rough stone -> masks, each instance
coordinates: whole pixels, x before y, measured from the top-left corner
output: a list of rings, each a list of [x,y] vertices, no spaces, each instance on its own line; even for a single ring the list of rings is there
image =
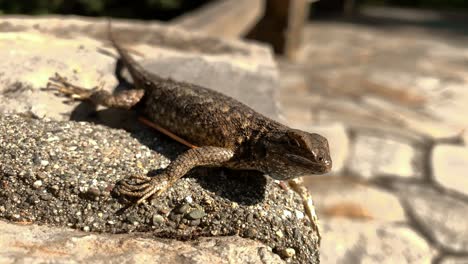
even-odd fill
[[[457,191],[468,196],[468,179],[467,175],[468,171],[468,148],[446,145],[438,145],[433,149],[432,158],[433,173],[436,181],[446,188]]]
[[[182,151],[181,147],[146,128],[131,129],[132,136],[122,131],[83,123],[57,123],[52,121],[1,115],[0,164],[1,197],[0,216],[15,222],[28,222],[64,227],[70,227],[88,232],[109,232],[114,233],[143,232],[155,237],[190,239],[206,236],[227,236],[237,234],[261,241],[278,252],[285,248],[294,248],[295,253],[289,261],[318,263],[318,238],[307,218],[290,217],[282,219],[274,217],[287,210],[304,212],[299,195],[284,192],[274,181],[260,177],[239,178],[235,175],[226,175],[218,170],[197,172],[181,180],[162,197],[157,198],[146,207],[133,207],[123,210],[124,205],[111,194],[116,181],[130,175],[141,174],[167,166],[169,159]],[[3,16],[0,20],[0,47],[9,47],[0,50],[0,100],[1,112],[21,112],[28,110],[35,116],[66,120],[85,104],[62,105],[61,99],[40,89],[45,87],[49,77],[58,71],[76,85],[91,87],[104,83],[102,89],[111,90],[118,89],[114,74],[115,50],[108,45],[105,19],[52,16],[36,18]],[[275,98],[277,71],[270,49],[261,45],[234,40],[224,40],[153,23],[125,22],[114,20],[112,24],[113,32],[138,60],[149,70],[173,79],[195,83],[231,95],[269,117],[277,118]],[[188,195],[206,213],[202,218],[190,221],[179,215],[170,213],[176,207],[185,202]],[[98,123],[104,123],[109,117],[120,118],[120,112],[102,110],[97,112]],[[159,208],[167,208],[160,218],[155,216]],[[43,184],[35,189],[33,182],[40,179]],[[245,224],[248,215],[253,215],[255,219]],[[280,240],[276,235],[278,230],[284,235]],[[261,228],[275,226],[274,230]],[[43,165],[41,160],[46,160],[49,164]]]
[[[386,263],[390,264],[397,263],[431,263],[433,253],[431,248],[426,241],[410,228],[402,225],[390,224],[374,221],[354,221],[342,219],[331,219],[327,218],[322,221],[323,229],[323,237],[321,249],[321,261],[324,263]]]
[[[451,251],[468,252],[468,240],[466,215],[468,215],[468,203],[464,200],[457,197],[438,190],[433,187],[425,185],[402,183],[397,183],[394,186],[407,209],[407,212],[410,216],[424,231],[439,247],[447,249]]]
[[[184,264],[195,263],[199,264],[212,263],[285,263],[269,247],[249,239],[244,239],[237,236],[210,238],[201,238],[196,241],[185,242],[174,240],[154,239],[140,234],[104,235],[91,234],[65,228],[52,228],[34,225],[18,225],[0,221],[0,231],[2,238],[0,242],[0,263],[7,263],[107,263],[111,262],[116,263],[179,263]]]
[[[465,88],[468,82],[466,60],[468,52],[465,34],[440,34],[443,30],[436,26],[421,27],[415,26],[389,32],[381,27],[376,27],[366,23],[342,23],[334,21],[311,24],[305,28],[303,54],[299,61],[304,67],[310,94],[319,95],[324,98],[317,103],[310,103],[312,111],[327,121],[340,121],[352,126],[357,124],[373,127],[390,126],[435,138],[443,138],[455,135],[468,126],[468,120],[461,114],[467,111],[468,92]],[[438,23],[452,25],[451,20],[439,15]],[[374,17],[375,21],[389,21],[385,19]]]
[[[444,264],[468,264],[468,254],[467,256],[461,257],[446,257],[442,259],[439,263]]]
[[[352,173],[363,177],[369,179],[376,176],[387,175],[397,176],[405,178],[420,176],[421,170],[416,167],[417,151],[408,143],[389,138],[383,138],[378,136],[366,135],[357,135],[352,145],[353,145],[351,152],[350,157],[347,161],[349,168]]]
[[[291,258],[291,262],[302,263],[307,260],[312,263],[318,263],[318,237],[308,218],[289,213],[288,217],[279,217],[286,212],[304,211],[301,197],[295,192],[286,191],[272,179],[257,174],[253,175],[207,168],[196,170],[178,181],[162,195],[145,205],[128,207],[128,203],[112,191],[117,181],[132,175],[150,175],[169,164],[167,157],[172,159],[186,149],[146,127],[131,133],[85,122],[64,121],[60,122],[13,115],[0,115],[0,192],[0,206],[6,210],[0,210],[0,217],[11,221],[23,223],[46,224],[50,226],[68,227],[89,232],[118,233],[144,232],[148,236],[188,240],[204,237],[238,235],[262,242],[277,252],[287,248],[294,248],[296,254]],[[180,211],[189,195],[193,202]],[[49,165],[43,166],[34,160],[49,160]],[[33,183],[40,177],[42,185],[35,188]],[[200,211],[186,218],[183,214],[189,214],[193,209]],[[161,211],[163,219],[155,219],[155,214]],[[278,232],[282,232],[282,237],[278,237]]]
[[[0,72],[0,112],[19,112],[30,111],[41,117],[46,115],[58,119],[64,119],[63,112],[71,112],[73,106],[61,103],[62,99],[58,98],[49,92],[39,90],[45,87],[49,79],[56,71],[65,76],[69,76],[73,82],[86,87],[93,87],[105,81],[107,88],[114,87],[117,83],[111,74],[114,58],[97,53],[98,41],[82,37],[70,40],[33,32],[4,32],[0,27],[0,31],[3,31],[0,35]],[[0,24],[6,22],[0,19]]]
[[[358,183],[345,177],[332,177],[324,176],[322,177],[308,177],[305,182],[315,202],[315,205],[319,215],[329,218],[334,217],[341,217],[353,219],[368,220],[373,220],[389,222],[404,222],[406,219],[404,211],[397,197],[391,193],[378,188],[364,184]]]
[[[55,96],[39,89],[45,87],[48,79],[57,71],[77,85],[91,88],[104,83],[103,89],[113,90],[117,83],[114,76],[115,50],[108,45],[107,36],[107,23],[105,19],[49,16],[37,18],[3,16],[0,20],[0,48],[0,55],[2,59],[0,63],[0,111],[5,112],[31,110],[39,116],[47,115],[56,119],[63,119],[63,115],[71,112],[72,106],[63,105]],[[124,45],[132,51],[138,50],[133,56],[150,70],[162,76],[193,83],[217,90],[234,97],[270,117],[277,118],[277,111],[274,100],[264,100],[275,97],[278,79],[276,64],[268,47],[236,40],[223,40],[197,33],[188,32],[176,27],[163,26],[157,23],[144,24],[113,20],[112,24],[114,33]]]

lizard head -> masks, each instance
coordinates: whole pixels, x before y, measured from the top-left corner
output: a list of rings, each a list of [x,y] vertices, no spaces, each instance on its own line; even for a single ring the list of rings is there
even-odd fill
[[[256,158],[263,160],[263,171],[275,179],[284,180],[306,175],[309,174],[321,174],[329,172],[332,166],[332,162],[329,151],[329,147],[327,139],[318,134],[310,133],[295,129],[289,129],[284,131],[270,133],[260,140],[261,157]]]

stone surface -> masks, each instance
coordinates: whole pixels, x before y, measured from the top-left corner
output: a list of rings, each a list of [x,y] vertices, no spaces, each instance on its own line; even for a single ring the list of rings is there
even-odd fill
[[[54,95],[40,90],[46,86],[49,77],[58,72],[66,76],[74,76],[72,80],[86,87],[93,87],[104,81],[108,87],[114,87],[117,83],[111,74],[114,59],[104,55],[97,55],[98,42],[87,38],[77,38],[73,40],[62,39],[47,35],[30,32],[1,32],[0,37],[0,73],[0,112],[16,112],[31,111],[40,116],[48,115],[57,119],[63,118],[62,113],[71,111],[72,107],[61,103]]]
[[[399,263],[431,263],[433,253],[431,248],[425,240],[408,227],[369,221],[364,222],[341,219],[331,219],[327,218],[322,221],[323,225],[323,237],[321,249],[321,263],[352,263],[386,263],[390,264]]]
[[[468,225],[466,219],[468,212],[468,202],[462,200],[457,197],[438,190],[433,187],[425,185],[409,184],[401,183],[394,186],[407,208],[407,212],[411,214],[410,216],[431,239],[436,242],[439,247],[452,251],[464,252],[468,252]]]
[[[373,127],[391,126],[417,134],[438,138],[448,137],[458,133],[468,125],[468,121],[460,114],[467,111],[468,92],[465,88],[468,82],[466,61],[468,52],[465,34],[442,34],[442,28],[450,31],[451,25],[444,16],[440,16],[440,21],[432,23],[433,27],[419,27],[401,22],[402,27],[398,29],[389,24],[387,18],[380,19],[349,21],[317,21],[305,27],[303,53],[299,63],[307,80],[309,93],[315,96],[321,96],[322,100],[309,104],[316,120],[341,121],[351,126],[362,125]]]
[[[321,177],[308,177],[304,179],[307,186],[314,200],[317,211],[320,216],[329,218],[334,217],[339,217],[364,220],[375,220],[389,222],[404,222],[406,219],[404,211],[397,197],[391,193],[372,186],[359,183],[343,177],[334,177],[325,176]]]
[[[104,82],[104,89],[113,90],[117,84],[114,75],[115,52],[107,43],[107,22],[103,19],[86,18],[46,17],[35,18],[2,16],[0,20],[0,48],[0,57],[5,58],[0,61],[0,93],[1,111],[21,111],[33,109],[34,113],[47,114],[57,119],[63,114],[71,111],[71,107],[53,105],[52,100],[58,101],[52,94],[38,91],[46,85],[49,77],[57,71],[78,85],[92,88]],[[132,51],[138,51],[132,55],[150,70],[166,77],[194,83],[223,92],[240,100],[272,118],[276,118],[277,110],[274,101],[264,99],[275,97],[277,82],[277,69],[269,48],[260,45],[236,40],[222,40],[197,33],[191,33],[175,27],[169,27],[154,23],[147,24],[124,22],[113,20],[112,25],[115,35]],[[11,98],[17,98],[18,102],[12,102]]]
[[[384,176],[388,175],[397,176],[405,178],[419,176],[420,171],[416,166],[417,152],[411,145],[406,142],[402,142],[391,138],[386,138],[370,135],[358,135],[354,140],[352,149],[349,157],[347,161],[349,168],[352,173],[363,177],[369,179],[376,176]]]
[[[436,181],[446,188],[457,191],[468,196],[468,179],[467,175],[468,171],[468,148],[446,145],[438,145],[433,149],[432,158],[433,173]]]
[[[61,227],[70,227],[85,231],[115,233],[143,232],[154,237],[189,239],[200,237],[237,235],[259,241],[270,247],[276,252],[282,252],[290,248],[296,250],[291,262],[302,263],[306,260],[312,263],[318,263],[318,237],[308,218],[303,217],[304,211],[301,198],[297,193],[284,190],[274,181],[260,174],[244,173],[213,168],[196,170],[177,182],[161,196],[155,198],[146,205],[128,207],[128,203],[116,196],[112,190],[118,180],[133,175],[154,175],[157,170],[167,166],[169,160],[181,153],[185,148],[156,133],[149,128],[141,127],[131,133],[85,122],[51,121],[13,115],[0,115],[0,193],[0,217],[16,222],[43,224]],[[301,212],[302,216],[292,212]]]
[[[467,256],[457,257],[447,257],[443,258],[440,262],[442,264],[468,264],[468,254]]]
[[[344,20],[315,20],[307,26],[301,60],[295,63],[279,60],[281,79],[280,102],[286,119],[297,127],[301,125],[320,125],[337,122],[343,124],[349,136],[350,147],[344,168],[338,175],[360,182],[334,182],[332,178],[310,177],[306,180],[317,208],[319,218],[324,226],[336,225],[336,233],[323,232],[322,263],[378,263],[387,261],[391,263],[420,262],[442,263],[447,259],[462,262],[467,257],[466,242],[468,227],[466,220],[468,200],[464,180],[467,171],[459,172],[467,163],[454,149],[445,155],[437,144],[450,144],[448,139],[460,134],[468,142],[468,134],[464,129],[468,124],[466,117],[468,92],[467,35],[465,19],[456,28],[452,23],[452,16],[438,10],[428,23],[419,21],[428,19],[427,13],[409,9],[389,10],[384,7],[379,16],[367,17],[360,16]],[[386,228],[390,222],[401,224],[407,231],[407,241],[419,241],[434,248],[436,256],[432,250],[422,250],[420,257],[401,259],[401,251],[382,245],[381,234],[386,234],[375,227],[376,221]],[[419,246],[395,242],[390,245],[410,251]],[[381,255],[386,257],[369,259],[367,252],[385,251]],[[390,211],[400,207],[398,215],[386,214],[387,203]],[[408,186],[419,186],[417,191],[405,191]],[[403,21],[394,14],[403,15],[412,21]],[[405,210],[405,215],[400,214],[402,204]],[[390,188],[399,183],[399,188]],[[392,195],[400,198],[398,202]],[[451,164],[443,160],[455,162]]]
[[[173,240],[153,239],[136,234],[130,235],[99,235],[76,231],[71,229],[55,228],[33,225],[17,225],[0,221],[0,232],[2,236],[0,243],[0,263],[12,263],[107,263],[111,262],[116,263],[179,263],[184,264],[201,263],[284,263],[271,249],[258,242],[248,239],[243,239],[237,236],[212,238],[202,238],[196,241],[184,242]]]

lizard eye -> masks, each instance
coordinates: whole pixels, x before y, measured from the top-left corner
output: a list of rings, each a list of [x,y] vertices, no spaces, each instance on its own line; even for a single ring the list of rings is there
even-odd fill
[[[299,141],[295,139],[289,139],[288,141],[289,145],[299,147],[301,147],[301,145]]]

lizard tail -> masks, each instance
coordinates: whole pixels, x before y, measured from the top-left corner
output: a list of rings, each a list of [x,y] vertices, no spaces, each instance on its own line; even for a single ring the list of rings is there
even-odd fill
[[[136,87],[142,89],[145,87],[145,83],[151,80],[146,79],[148,78],[149,74],[139,63],[134,60],[132,56],[130,56],[129,52],[120,45],[116,39],[112,30],[112,26],[111,19],[108,20],[107,28],[108,38],[118,53],[124,66],[127,68],[133,80]],[[153,78],[158,77],[153,75],[152,75]]]

